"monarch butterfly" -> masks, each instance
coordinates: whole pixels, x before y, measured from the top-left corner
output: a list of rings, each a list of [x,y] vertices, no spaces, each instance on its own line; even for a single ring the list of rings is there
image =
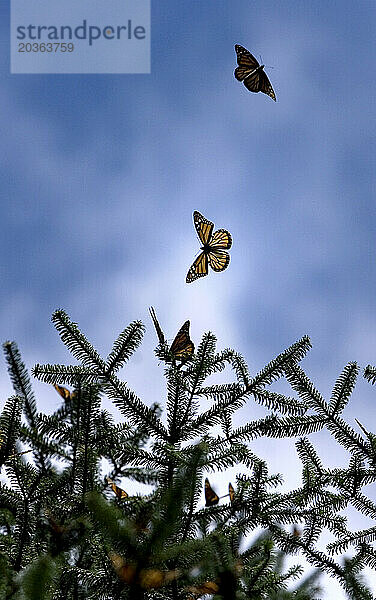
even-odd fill
[[[230,502],[233,503],[235,499],[235,492],[233,487],[231,483],[229,483],[229,492]]]
[[[219,590],[219,585],[216,583],[212,581],[208,581],[195,586],[191,586],[187,588],[186,587],[187,591],[195,595],[195,596],[199,595],[200,596],[210,594],[216,594]]]
[[[110,551],[109,557],[118,576],[121,580],[131,585],[135,583],[144,589],[157,589],[179,577],[181,573],[178,569],[167,571],[162,571],[156,568],[141,568],[141,566],[134,562],[126,563],[124,559],[118,554]]]
[[[213,270],[218,272],[226,269],[230,261],[230,257],[226,250],[230,249],[232,244],[232,238],[230,233],[224,229],[219,229],[213,233],[214,224],[205,218],[198,211],[194,211],[193,216],[194,223],[199,239],[203,245],[201,248],[202,251],[192,264],[186,276],[186,283],[192,282],[199,278],[208,275],[208,263]]]
[[[264,70],[264,65],[260,65],[254,56],[246,49],[240,45],[236,44],[235,49],[237,56],[237,62],[239,66],[235,69],[234,74],[235,78],[239,81],[243,81],[244,85],[248,90],[256,93],[260,91],[270,96],[275,102],[276,100],[275,92]]]
[[[292,535],[296,538],[300,538],[302,535],[302,531],[295,525],[293,525]]]
[[[128,498],[128,494],[121,488],[114,483],[108,476],[107,478],[106,478],[109,485],[111,486],[112,490],[118,498],[122,500]]]
[[[194,352],[194,344],[190,338],[189,333],[190,322],[191,321],[187,320],[180,329],[174,339],[172,343],[170,348],[170,352],[174,358],[183,361],[187,360]]]
[[[208,478],[206,478],[205,481],[205,504],[208,508],[208,506],[212,506],[218,504],[219,500],[219,496],[215,493],[210,484]]]
[[[190,320],[187,320],[180,329],[174,339],[169,350],[169,352],[173,358],[181,361],[182,362],[186,361],[194,352],[194,345],[189,335]],[[165,343],[165,338],[158,321],[153,306],[149,310],[155,327],[160,344]]]
[[[76,394],[75,392],[71,392],[66,388],[62,386],[58,385],[55,384],[54,387],[55,389],[63,399],[68,400],[68,399],[72,400],[75,396]]]

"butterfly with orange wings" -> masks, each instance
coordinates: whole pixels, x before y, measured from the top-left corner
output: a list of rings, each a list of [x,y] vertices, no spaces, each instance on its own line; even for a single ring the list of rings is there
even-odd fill
[[[206,507],[211,506],[218,504],[219,500],[218,496],[212,488],[209,482],[209,481],[207,477],[205,480],[205,505]]]
[[[276,100],[275,92],[264,70],[264,65],[260,65],[254,56],[245,48],[240,45],[236,44],[235,49],[237,56],[238,67],[234,70],[234,76],[238,81],[242,81],[247,89],[252,92],[262,92],[270,96],[275,102]]]
[[[118,498],[122,500],[128,498],[128,494],[123,489],[116,485],[114,481],[113,481],[108,477],[106,478],[108,483],[111,487],[112,490],[117,497]]]
[[[174,358],[179,360],[183,362],[187,360],[194,352],[194,344],[190,338],[189,333],[190,322],[191,321],[187,320],[180,329],[172,343],[170,348],[170,352]]]
[[[143,567],[135,561],[127,561],[120,555],[110,551],[109,556],[115,571],[120,579],[130,585],[136,584],[140,588],[147,590],[157,589],[170,583],[180,577],[181,572],[177,569],[167,571],[154,567]]]
[[[71,400],[76,396],[76,392],[71,392],[66,388],[57,384],[53,384],[55,389],[61,397],[65,400]]]
[[[182,326],[176,335],[170,347],[169,352],[173,359],[179,360],[183,363],[194,354],[194,345],[189,335],[190,320],[187,320]],[[153,307],[150,307],[149,311],[153,321],[160,344],[165,343],[165,338],[158,321]]]
[[[230,481],[228,488],[229,490],[229,494],[230,501],[232,504],[235,500],[235,492],[233,487]]]
[[[213,233],[214,224],[205,218],[198,211],[194,211],[193,216],[194,223],[199,239],[203,245],[201,248],[202,251],[192,264],[186,276],[186,283],[192,282],[199,278],[208,275],[208,264],[214,271],[219,272],[225,270],[230,262],[230,256],[226,250],[230,249],[232,244],[232,238],[230,233],[224,229],[219,229]]]

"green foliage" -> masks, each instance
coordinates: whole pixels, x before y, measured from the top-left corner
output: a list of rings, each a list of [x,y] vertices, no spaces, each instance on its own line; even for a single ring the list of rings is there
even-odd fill
[[[376,528],[351,533],[342,512],[350,506],[369,517],[375,517],[376,507],[362,489],[375,481],[376,437],[361,426],[364,437],[352,429],[342,417],[359,373],[355,362],[346,366],[336,383],[328,403],[298,365],[311,346],[306,336],[276,357],[258,373],[251,375],[243,357],[229,348],[217,353],[215,335],[206,332],[195,353],[181,361],[173,358],[159,326],[156,355],[164,365],[167,395],[164,413],[157,404],[146,405],[117,374],[140,345],[145,329],[140,321],[133,322],[119,334],[108,357],[104,360],[63,310],[57,310],[51,318],[61,338],[78,363],[67,365],[35,365],[32,375],[47,384],[73,386],[73,391],[60,391],[62,403],[50,416],[38,413],[30,379],[14,341],[3,346],[15,395],[7,400],[0,418],[1,443],[0,457],[8,479],[0,487],[0,599],[103,600],[122,599],[139,600],[195,600],[209,593],[217,600],[312,600],[322,597],[317,581],[319,570],[337,578],[350,599],[362,600],[373,598],[360,575],[365,566],[376,568],[376,557],[372,544],[376,536]],[[296,448],[302,464],[302,484],[297,490],[281,492],[282,476],[269,473],[266,463],[251,450],[248,442],[261,437],[297,437]],[[307,436],[325,427],[350,454],[348,468],[327,469]],[[215,505],[202,508],[203,480],[208,474],[238,466],[233,502],[226,496]],[[235,427],[232,421],[238,409],[253,400],[265,408],[265,416]],[[317,570],[303,580],[301,566],[283,568],[285,554],[302,554]],[[297,396],[280,394],[268,387],[284,376]],[[119,410],[123,420],[116,424],[112,415],[100,406],[105,394]],[[129,495],[129,481],[151,485],[149,493]],[[128,496],[121,500],[108,485],[105,475],[123,486]],[[318,549],[318,540],[324,530],[333,536],[325,552]],[[208,385],[207,378],[226,369],[226,380]],[[376,370],[368,366],[364,377],[374,384]],[[339,555],[351,548],[354,556],[344,562]],[[246,536],[256,538],[244,549]],[[299,535],[290,532],[292,526],[298,524]],[[27,455],[20,454],[25,446],[33,452]]]

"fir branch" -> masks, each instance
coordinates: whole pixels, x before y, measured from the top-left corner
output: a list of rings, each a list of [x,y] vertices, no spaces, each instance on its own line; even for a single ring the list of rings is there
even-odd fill
[[[326,427],[335,438],[347,449],[357,454],[362,460],[368,456],[367,447],[362,438],[342,419],[338,415],[333,413],[321,395],[314,387],[301,368],[296,364],[290,364],[286,369],[286,377],[292,386],[306,402],[308,407],[316,411],[325,421]]]
[[[250,380],[250,376],[249,372],[248,367],[244,359],[239,353],[233,352],[231,358],[231,364],[236,374],[237,380],[242,386],[247,387]]]
[[[319,431],[326,425],[326,420],[317,415],[303,415],[298,418],[294,417],[273,418],[268,420],[265,419],[261,431],[264,436],[279,438],[286,437],[290,437],[306,435]]]
[[[285,373],[285,369],[291,364],[300,361],[305,355],[311,347],[311,343],[308,336],[305,336],[292,345],[274,359],[251,380],[246,388],[247,392],[252,391],[256,388],[263,387],[277,380]]]
[[[20,396],[24,401],[24,407],[25,415],[31,427],[36,427],[37,422],[36,421],[37,414],[36,403],[29,376],[26,368],[23,362],[16,343],[7,341],[3,344],[3,348],[7,364],[8,364],[8,372],[16,395]]]
[[[303,465],[307,465],[314,468],[316,472],[319,476],[324,473],[324,469],[319,457],[311,442],[306,438],[302,438],[296,442],[296,448],[301,461],[302,461]]]
[[[334,386],[329,406],[333,414],[338,414],[343,411],[353,391],[359,370],[358,365],[354,362],[350,362],[345,368],[337,380]]]
[[[372,384],[376,383],[376,367],[374,367],[370,365],[368,365],[364,370],[364,378]]]
[[[294,362],[288,362],[285,367],[285,374],[287,379],[292,387],[306,403],[307,407],[313,409],[325,418],[329,418],[330,414],[329,407],[322,396],[309,379],[299,365]]]
[[[232,384],[224,389],[218,386],[217,390],[213,389],[198,390],[196,394],[200,395],[204,392],[206,396],[213,394],[218,399],[213,406],[199,415],[186,426],[183,431],[184,439],[188,439],[188,436],[192,433],[203,433],[207,431],[209,427],[221,423],[222,415],[224,411],[233,412],[244,404],[246,398],[240,390],[238,384]],[[193,400],[193,395],[191,393],[189,408]],[[187,410],[183,422],[186,423]]]
[[[111,375],[120,369],[131,356],[141,343],[145,329],[145,328],[141,321],[134,321],[123,330],[119,335],[117,339],[114,343],[113,348],[106,361],[106,366],[107,374]]]
[[[53,314],[51,319],[55,326],[63,342],[79,362],[81,362],[84,367],[90,368],[97,372],[101,372],[105,371],[105,363],[83,334],[80,331],[76,323],[72,322],[64,310],[56,310]]]
[[[256,421],[253,421],[232,431],[226,438],[219,438],[215,441],[218,446],[223,445],[228,445],[229,443],[233,443],[245,441],[250,441],[264,435],[269,431],[272,431],[279,418],[274,415],[269,415]]]
[[[11,455],[13,452],[19,433],[21,418],[21,414],[24,402],[24,398],[17,396],[11,396],[6,402],[0,417],[0,468]]]
[[[343,537],[339,540],[332,542],[327,545],[327,550],[331,555],[345,552],[349,546],[357,546],[364,543],[371,543],[376,541],[376,526],[367,529],[354,532],[348,532],[346,536]]]
[[[212,471],[219,470],[221,471],[225,469],[233,466],[236,464],[242,464],[248,467],[254,466],[255,462],[255,456],[245,445],[238,443],[232,443],[229,447],[219,451],[209,452],[206,459],[202,464],[203,467]]]
[[[304,403],[292,397],[287,397],[282,394],[263,389],[254,389],[252,392],[254,399],[260,404],[274,411],[278,411],[284,414],[288,414],[292,416],[301,416],[306,412],[307,408]]]
[[[376,504],[371,500],[364,495],[359,492],[355,495],[350,497],[350,501],[353,506],[361,513],[369,518],[376,519]],[[375,481],[375,477],[373,481]]]
[[[168,440],[168,433],[160,420],[156,415],[156,411],[149,408],[122,382],[113,375],[107,382],[103,384],[103,389],[125,417],[128,417],[133,424],[137,425],[141,424],[147,432],[153,433],[160,439]]]
[[[100,378],[97,373],[90,368],[87,368],[80,366],[53,364],[55,365],[47,364],[43,365],[37,364],[32,369],[32,373],[35,378],[45,383],[53,385],[57,384],[62,385],[78,386],[79,384],[86,385],[93,385],[97,384]]]

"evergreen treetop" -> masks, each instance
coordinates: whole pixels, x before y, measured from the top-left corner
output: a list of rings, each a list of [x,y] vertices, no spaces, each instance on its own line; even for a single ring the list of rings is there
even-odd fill
[[[182,352],[168,345],[158,322],[156,355],[164,367],[167,400],[163,410],[157,403],[146,403],[117,375],[140,345],[145,330],[141,321],[134,321],[119,334],[108,357],[103,359],[63,310],[57,310],[51,320],[76,361],[73,365],[35,365],[33,376],[55,387],[63,403],[50,416],[38,412],[30,378],[14,341],[3,346],[15,395],[7,400],[0,418],[0,459],[9,480],[0,485],[0,567],[3,571],[0,598],[103,599],[197,599],[211,594],[215,599],[237,600],[293,598],[297,600],[321,598],[316,573],[302,581],[299,565],[283,571],[283,555],[301,552],[313,566],[338,580],[350,599],[368,600],[373,597],[360,576],[365,565],[375,569],[374,528],[351,533],[342,512],[349,506],[372,518],[376,507],[362,489],[375,480],[375,437],[362,426],[362,436],[341,417],[358,377],[358,365],[349,363],[338,378],[328,403],[299,366],[311,345],[306,335],[275,358],[258,373],[251,375],[243,356],[230,349],[217,352],[215,335],[206,332],[195,353],[188,338]],[[282,476],[269,474],[266,463],[251,449],[253,439],[263,437],[296,438],[296,448],[302,464],[302,486],[289,492],[281,491]],[[326,469],[308,436],[325,427],[349,454],[348,468]],[[236,466],[240,470],[226,497],[219,498],[215,490],[202,508],[203,481],[209,474]],[[235,427],[232,421],[237,410],[252,400],[265,407],[266,416]],[[123,420],[116,425],[111,414],[101,407],[101,399],[105,394],[119,410]],[[290,397],[269,389],[272,383],[286,377],[294,393]],[[150,493],[131,495],[121,480],[151,485]],[[324,551],[318,549],[318,538],[325,529],[334,538]],[[225,371],[226,379],[219,384],[206,384],[212,374]],[[374,384],[376,369],[367,366],[364,377]],[[244,548],[244,538],[260,530],[264,532]],[[343,561],[339,555],[352,547],[354,556]],[[294,579],[300,580],[293,590],[289,582]]]

